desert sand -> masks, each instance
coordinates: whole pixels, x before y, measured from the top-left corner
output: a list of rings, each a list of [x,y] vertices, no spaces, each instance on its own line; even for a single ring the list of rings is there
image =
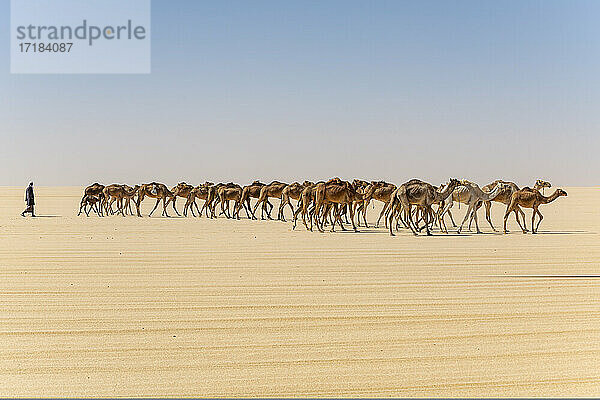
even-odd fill
[[[522,235],[511,215],[508,235],[492,233],[480,209],[481,235],[470,233],[414,237],[406,230],[392,238],[384,228],[332,233],[307,232],[301,224],[294,232],[289,222],[188,218],[146,217],[154,202],[147,199],[143,205],[144,218],[113,216],[104,218],[76,216],[82,188],[36,188],[38,218],[22,218],[24,188],[0,188],[0,396],[421,396],[600,396],[600,188],[565,188],[570,196],[540,208],[545,217],[538,235]],[[504,205],[492,205],[495,227],[500,228]],[[369,209],[369,221],[375,221],[379,206]],[[467,208],[454,206],[458,220]],[[526,210],[528,227],[532,211]]]

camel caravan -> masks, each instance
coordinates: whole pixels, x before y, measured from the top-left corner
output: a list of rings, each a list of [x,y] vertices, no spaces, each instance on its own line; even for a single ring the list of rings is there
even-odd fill
[[[520,188],[513,182],[498,180],[482,187],[467,180],[450,179],[447,183],[436,186],[418,179],[413,179],[398,186],[384,181],[367,181],[356,179],[350,182],[335,178],[327,181],[295,183],[289,184],[277,181],[266,184],[257,180],[244,187],[232,182],[215,184],[208,181],[196,187],[183,182],[169,189],[165,184],[154,182],[133,186],[114,184],[106,186],[96,183],[85,188],[78,214],[94,212],[99,216],[119,214],[141,216],[140,207],[145,198],[156,199],[150,217],[162,203],[162,216],[169,217],[168,208],[170,203],[176,215],[182,216],[175,205],[179,196],[184,202],[182,214],[210,218],[217,218],[222,215],[226,218],[240,219],[240,213],[243,209],[246,218],[255,220],[260,206],[260,220],[273,219],[274,199],[280,199],[276,219],[286,221],[284,213],[286,207],[290,208],[294,230],[300,217],[306,230],[323,232],[326,225],[333,233],[337,224],[342,230],[346,230],[344,224],[350,224],[355,232],[361,226],[369,227],[367,220],[367,210],[372,200],[383,204],[375,225],[379,227],[382,219],[391,236],[401,229],[408,229],[415,235],[424,230],[428,236],[435,229],[448,234],[447,218],[460,234],[468,221],[467,229],[471,230],[473,221],[477,233],[481,233],[478,218],[478,210],[484,205],[486,219],[493,231],[497,231],[492,222],[490,212],[493,202],[506,205],[503,224],[505,234],[508,217],[513,214],[523,233],[528,233],[523,207],[532,209],[531,233],[536,233],[543,218],[538,207],[568,194],[560,188],[548,197],[542,193],[552,185],[544,180],[537,180],[532,188],[526,187]],[[466,211],[461,223],[457,226],[452,211],[455,203],[465,205]],[[135,205],[135,214],[131,204]]]

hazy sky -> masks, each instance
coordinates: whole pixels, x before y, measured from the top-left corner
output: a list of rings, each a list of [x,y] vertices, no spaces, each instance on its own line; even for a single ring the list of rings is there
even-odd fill
[[[0,0],[0,13],[4,22],[0,31],[0,185],[25,185],[31,178],[39,185],[82,185],[96,181],[131,183],[154,180],[166,183],[233,180],[243,184],[254,179],[288,181],[331,177],[385,179],[399,184],[415,176],[437,184],[451,177],[472,179],[483,184],[500,177],[525,185],[540,177],[562,186],[600,185],[600,1],[322,1],[152,1],[152,73],[148,75],[10,75],[9,0]]]

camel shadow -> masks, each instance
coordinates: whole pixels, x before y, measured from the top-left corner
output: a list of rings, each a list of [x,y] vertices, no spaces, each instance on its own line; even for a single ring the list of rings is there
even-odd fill
[[[589,234],[594,232],[579,230],[575,230],[573,231],[540,231],[536,232],[536,235],[570,235],[585,234]]]
[[[32,218],[60,218],[63,216],[59,215],[36,215],[36,216]]]

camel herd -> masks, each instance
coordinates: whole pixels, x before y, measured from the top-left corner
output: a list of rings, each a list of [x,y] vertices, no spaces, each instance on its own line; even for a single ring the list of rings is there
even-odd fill
[[[239,219],[242,208],[247,218],[257,219],[256,212],[260,206],[261,219],[271,219],[274,206],[270,200],[280,199],[276,220],[286,221],[284,211],[288,206],[291,211],[294,230],[300,216],[305,228],[312,231],[314,225],[321,233],[329,223],[333,232],[337,223],[344,231],[343,219],[356,231],[361,222],[367,227],[367,209],[372,200],[384,203],[376,223],[377,228],[382,218],[391,235],[403,227],[416,234],[424,229],[429,236],[436,227],[442,232],[447,233],[446,216],[450,218],[453,227],[457,227],[452,212],[454,203],[465,204],[467,210],[457,232],[461,233],[467,220],[469,231],[474,220],[477,233],[480,233],[477,213],[481,205],[485,206],[486,220],[495,232],[490,213],[493,201],[507,206],[504,216],[504,233],[510,213],[514,213],[517,222],[524,233],[528,232],[522,208],[532,208],[531,232],[536,233],[543,217],[539,210],[539,205],[549,203],[568,193],[559,188],[550,196],[543,196],[543,189],[552,187],[550,183],[537,179],[533,188],[528,187],[520,188],[513,182],[498,180],[482,187],[467,180],[450,179],[448,183],[436,186],[417,179],[413,179],[399,186],[383,181],[367,181],[356,179],[350,182],[335,178],[326,181],[286,184],[278,181],[265,184],[257,180],[243,187],[234,183],[205,183],[195,187],[183,182],[170,189],[164,184],[155,182],[133,186],[114,184],[106,186],[96,183],[86,187],[81,201],[78,216],[83,212],[88,216],[92,210],[100,216],[116,214],[133,215],[132,202],[135,206],[137,216],[141,218],[140,207],[146,197],[157,199],[150,217],[162,201],[162,215],[169,217],[167,210],[169,203],[178,216],[176,202],[179,197],[186,199],[182,214],[187,217],[190,210],[193,216],[205,214],[209,218],[216,218],[220,215]],[[201,207],[197,206],[200,200],[204,201]],[[256,199],[253,207],[250,199]]]

